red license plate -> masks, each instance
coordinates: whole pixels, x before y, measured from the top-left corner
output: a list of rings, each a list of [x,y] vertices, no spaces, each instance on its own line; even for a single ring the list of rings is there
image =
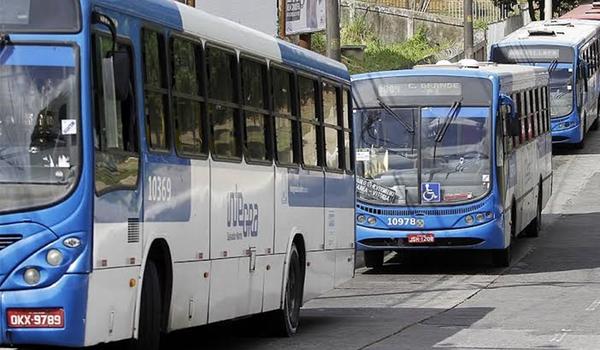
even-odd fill
[[[435,242],[435,238],[434,234],[412,234],[407,236],[408,238],[408,243],[411,244],[430,244]]]
[[[7,309],[7,322],[9,328],[64,328],[64,309]]]

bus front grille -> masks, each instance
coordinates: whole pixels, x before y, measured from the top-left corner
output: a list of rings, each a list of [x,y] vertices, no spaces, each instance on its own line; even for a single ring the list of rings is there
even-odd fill
[[[22,235],[18,235],[14,234],[16,235],[0,235],[0,250],[2,250],[19,241],[22,239]]]
[[[454,215],[462,215],[474,212],[482,208],[485,204],[485,201],[471,206],[458,208],[438,209],[382,209],[358,204],[357,208],[371,214],[394,216],[431,216]]]

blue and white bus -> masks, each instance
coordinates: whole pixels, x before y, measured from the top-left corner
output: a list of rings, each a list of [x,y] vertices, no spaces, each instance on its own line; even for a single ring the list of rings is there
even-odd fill
[[[573,144],[577,148],[583,148],[586,134],[590,129],[597,130],[599,125],[600,75],[597,71],[600,67],[600,23],[594,21],[572,20],[553,20],[542,22],[534,22],[523,28],[516,31],[491,48],[490,55],[491,61],[506,64],[529,64],[547,68],[550,73],[550,94],[553,143]]]
[[[0,344],[37,344],[76,347],[135,338],[135,349],[157,350],[161,333],[266,312],[278,333],[289,336],[297,330],[301,303],[353,277],[355,244],[354,223],[355,201],[351,118],[350,77],[344,65],[258,32],[170,0],[2,0],[0,23],[0,186],[4,194],[0,200]]]
[[[537,67],[487,64],[466,60],[459,63],[420,67],[410,70],[371,73],[352,77],[354,103],[357,174],[357,249],[364,251],[367,267],[382,267],[385,251],[462,250],[483,250],[491,252],[494,265],[509,266],[511,257],[511,239],[521,234],[537,237],[542,223],[541,212],[551,195],[552,183],[550,120],[547,70]]]

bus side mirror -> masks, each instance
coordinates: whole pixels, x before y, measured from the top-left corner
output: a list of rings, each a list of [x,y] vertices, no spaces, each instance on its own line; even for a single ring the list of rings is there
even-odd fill
[[[115,94],[118,101],[124,101],[129,97],[130,93],[130,69],[131,65],[129,53],[125,50],[120,50],[118,51],[112,51],[108,53],[108,57],[112,58],[113,62],[113,66],[115,89]]]
[[[508,116],[507,124],[508,128],[507,132],[509,136],[515,137],[521,135],[521,129],[518,117],[516,113],[516,106],[513,100],[509,96],[501,96],[500,105],[501,116]]]

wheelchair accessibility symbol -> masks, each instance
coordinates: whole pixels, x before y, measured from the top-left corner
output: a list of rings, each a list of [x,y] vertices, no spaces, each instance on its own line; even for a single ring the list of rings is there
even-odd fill
[[[426,202],[430,203],[435,202],[441,202],[441,185],[438,183],[423,183],[421,187],[422,197],[423,201]]]

